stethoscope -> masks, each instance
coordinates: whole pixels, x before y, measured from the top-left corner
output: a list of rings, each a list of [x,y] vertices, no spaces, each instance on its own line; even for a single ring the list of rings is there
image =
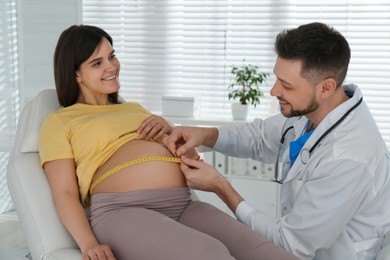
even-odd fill
[[[355,109],[362,103],[363,98],[360,98],[357,103],[348,110],[343,116],[324,132],[312,146],[310,149],[305,148],[301,150],[300,155],[301,162],[305,165],[306,165],[309,160],[311,155],[320,142],[333,130]],[[291,126],[289,127],[283,132],[280,141],[275,168],[274,176],[274,180],[273,181],[278,183],[281,184],[284,182],[283,176],[282,175],[280,179],[278,178],[279,172],[279,159],[283,144],[284,144],[287,133],[295,127]]]

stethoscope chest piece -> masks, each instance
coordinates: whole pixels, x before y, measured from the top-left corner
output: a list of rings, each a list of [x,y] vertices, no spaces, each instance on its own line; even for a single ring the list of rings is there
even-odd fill
[[[304,165],[306,165],[310,158],[310,152],[309,150],[305,148],[306,149],[302,149],[300,153],[300,157],[301,161]]]

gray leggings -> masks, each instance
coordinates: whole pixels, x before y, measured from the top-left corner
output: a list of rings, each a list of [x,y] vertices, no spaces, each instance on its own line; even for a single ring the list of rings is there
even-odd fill
[[[90,220],[93,231],[100,243],[107,244],[111,247],[116,257],[120,260],[224,260],[236,259],[240,260],[281,259],[285,260],[297,258],[258,235],[248,227],[216,208],[206,203],[191,200],[189,188],[173,188],[170,189],[147,190],[123,193],[101,193],[93,196],[92,200]]]

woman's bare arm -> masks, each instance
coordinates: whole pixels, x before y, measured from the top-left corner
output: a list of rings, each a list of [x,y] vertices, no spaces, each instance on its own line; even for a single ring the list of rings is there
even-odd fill
[[[87,259],[98,256],[98,259],[115,259],[109,247],[105,245],[100,245],[96,239],[90,227],[88,219],[80,201],[75,167],[73,159],[62,159],[46,162],[44,165],[44,170],[47,176],[51,189],[57,211],[62,222],[78,244],[83,254],[83,259]]]

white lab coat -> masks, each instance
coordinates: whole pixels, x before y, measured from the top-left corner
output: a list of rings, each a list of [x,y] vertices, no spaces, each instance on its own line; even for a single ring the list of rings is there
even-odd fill
[[[381,248],[381,239],[390,229],[390,159],[388,150],[364,101],[320,142],[304,165],[299,155],[291,169],[289,163],[289,151],[288,144],[282,149],[280,162],[283,162],[284,182],[281,187],[281,219],[276,219],[253,207],[246,202],[241,202],[236,211],[237,218],[260,234],[303,259],[336,260],[374,259]],[[257,119],[249,124],[223,126],[219,128],[219,137],[213,149],[231,156],[251,158],[269,163],[275,163],[279,147],[279,143],[286,120],[283,116],[279,115],[263,120]],[[354,85],[348,85],[354,92],[352,97],[329,113],[315,130],[302,149],[310,149],[317,140],[362,97],[361,91]],[[294,128],[290,132],[290,142],[300,136],[307,122],[307,118],[302,117],[288,120],[287,124],[293,121]]]

